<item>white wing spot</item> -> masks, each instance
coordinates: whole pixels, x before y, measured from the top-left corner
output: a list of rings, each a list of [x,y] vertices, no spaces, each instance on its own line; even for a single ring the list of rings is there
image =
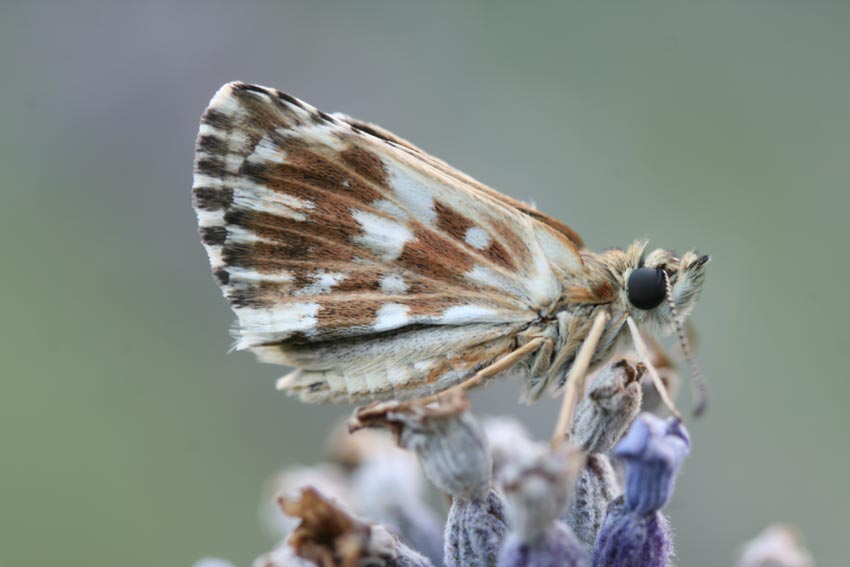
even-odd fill
[[[530,297],[535,305],[549,305],[553,301],[558,298],[561,292],[561,285],[552,270],[548,260],[539,249],[533,251],[534,265],[531,277],[526,280],[526,284]]]
[[[199,172],[195,172],[193,178],[193,187],[209,187],[218,189],[224,186],[223,180],[219,178],[204,174]]]
[[[273,240],[262,237],[253,231],[237,225],[229,225],[227,228],[227,242],[232,243],[238,243],[251,244],[259,242],[278,244]]]
[[[243,158],[238,154],[228,154],[225,159],[225,169],[229,174],[233,175],[238,174],[243,162]]]
[[[437,216],[432,195],[432,190],[420,175],[392,160],[383,159],[388,174],[389,184],[402,203],[418,221],[430,226],[434,226],[437,220]]]
[[[383,274],[379,280],[380,287],[383,292],[389,294],[402,294],[406,293],[408,286],[401,275],[393,274]]]
[[[404,224],[362,210],[352,209],[352,216],[356,219],[363,229],[363,234],[354,237],[354,242],[364,246],[386,261],[395,260],[401,255],[406,243],[414,239],[413,232]]]
[[[307,219],[306,211],[315,208],[315,204],[311,201],[269,189],[269,188],[259,184],[244,181],[235,189],[233,197],[233,207],[243,209],[263,212],[282,217],[302,221]]]
[[[374,201],[371,205],[375,209],[401,219],[407,219],[408,217],[406,211],[394,203],[385,199],[384,199]]]
[[[203,227],[214,226],[224,226],[225,224],[223,211],[220,210],[216,211],[208,211],[198,208],[196,211],[199,225]]]
[[[509,280],[492,269],[485,266],[476,265],[473,269],[466,273],[466,277],[476,282],[505,291],[512,294],[518,293],[518,290],[513,286]]]
[[[243,107],[233,95],[233,87],[230,83],[220,88],[213,97],[209,105],[210,108],[214,108],[218,111],[228,116],[232,116],[242,112],[243,111]]]
[[[313,276],[314,281],[301,289],[294,292],[292,296],[299,296],[320,295],[330,293],[333,287],[338,284],[346,278],[346,274],[335,272],[316,272]]]
[[[199,128],[199,136],[210,136],[215,137],[221,139],[225,139],[229,136],[227,132],[214,127],[206,123],[202,123]]]
[[[439,321],[445,324],[462,324],[472,322],[479,322],[483,320],[491,320],[497,315],[497,311],[491,308],[475,305],[458,305],[446,309]]]
[[[465,234],[465,242],[469,245],[479,250],[484,250],[490,245],[490,236],[486,231],[478,227],[470,227]]]
[[[294,302],[283,304],[273,309],[258,309],[244,308],[235,310],[242,326],[241,337],[236,346],[237,349],[249,348],[258,344],[278,340],[283,340],[295,332],[312,330],[317,324],[317,314],[321,305],[313,302]]]
[[[275,273],[265,272],[261,273],[253,270],[235,267],[228,267],[227,270],[229,274],[231,282],[255,282],[259,283],[263,282],[282,283],[291,282],[294,278],[289,272],[283,271]]]
[[[212,246],[204,245],[207,252],[210,263],[211,268],[215,269],[223,266],[224,264],[223,250],[221,246]]]
[[[410,307],[406,305],[397,303],[389,303],[382,306],[376,313],[376,321],[373,327],[376,330],[384,330],[398,328],[406,324],[410,321],[408,314]]]
[[[246,160],[254,163],[262,163],[269,162],[281,164],[286,163],[286,152],[280,148],[278,144],[271,139],[267,134],[256,145],[252,154]]]

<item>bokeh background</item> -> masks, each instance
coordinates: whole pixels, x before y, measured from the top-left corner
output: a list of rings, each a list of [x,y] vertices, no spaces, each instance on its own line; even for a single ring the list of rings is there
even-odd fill
[[[848,257],[850,196],[850,4],[807,2],[571,4],[567,3],[187,2],[5,2],[0,6],[0,165],[3,311],[0,327],[0,566],[189,566],[202,555],[222,556],[242,566],[272,545],[257,525],[257,502],[263,480],[282,465],[319,461],[326,428],[351,408],[304,406],[273,391],[282,369],[257,364],[249,354],[228,354],[231,314],[210,276],[189,201],[193,144],[200,114],[219,84],[238,79],[281,88],[327,111],[341,111],[385,126],[505,193],[527,200],[574,226],[592,249],[624,245],[638,236],[670,249],[696,247],[713,255],[703,299],[692,317],[702,337],[699,356],[714,393],[708,417],[690,424],[695,448],[669,510],[677,533],[679,563],[690,567],[730,565],[737,546],[775,520],[800,526],[821,565],[846,564],[850,466]],[[473,396],[477,413],[513,412],[544,438],[554,423],[556,407],[550,400],[532,408],[516,406],[517,385],[506,381]]]

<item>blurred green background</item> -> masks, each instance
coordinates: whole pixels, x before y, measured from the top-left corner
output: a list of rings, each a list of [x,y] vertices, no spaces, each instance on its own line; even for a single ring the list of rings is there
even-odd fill
[[[3,2],[0,12],[0,167],[3,197],[0,220],[3,249],[0,410],[0,566],[187,566],[203,555],[218,555],[243,566],[272,545],[257,525],[258,493],[265,478],[282,465],[317,461],[326,428],[350,407],[307,407],[273,391],[282,369],[257,364],[249,354],[229,354],[231,314],[209,274],[190,203],[193,143],[200,114],[219,84],[236,79],[278,87],[328,111],[340,111],[381,124],[505,193],[530,201],[576,228],[592,249],[624,245],[638,236],[668,248],[696,247],[713,255],[703,298],[693,317],[702,339],[699,357],[714,391],[708,417],[690,424],[695,446],[669,510],[676,528],[679,563],[690,567],[730,565],[737,546],[775,520],[789,521],[801,527],[821,566],[845,564],[850,467],[848,263],[850,195],[850,4],[809,2],[568,4],[353,2],[197,2]],[[518,385],[506,381],[473,396],[478,413],[513,412],[544,438],[554,423],[556,404],[517,408]]]

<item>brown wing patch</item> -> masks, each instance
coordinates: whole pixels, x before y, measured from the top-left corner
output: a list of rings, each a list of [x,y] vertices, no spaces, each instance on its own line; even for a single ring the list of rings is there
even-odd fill
[[[383,193],[371,184],[376,182],[365,175],[373,172],[346,168],[339,165],[339,161],[306,150],[288,154],[287,163],[277,166],[268,174],[273,188],[277,187],[281,180],[305,188],[310,188],[317,191],[330,192],[332,196],[343,196],[361,203],[367,203],[382,198]],[[328,195],[324,195],[325,200],[331,200]]]
[[[494,234],[498,236],[498,241],[494,240],[492,247],[485,252],[493,261],[510,269],[515,269],[521,265],[530,265],[533,261],[533,255],[527,242],[519,237],[516,232],[505,222],[497,220],[493,222],[493,228]]]
[[[415,233],[416,239],[405,244],[403,251],[398,260],[399,265],[409,270],[422,275],[426,275],[434,279],[464,285],[463,275],[472,268],[473,263],[469,256],[457,247],[447,242],[432,232],[420,227]]]
[[[498,240],[492,240],[482,254],[492,262],[509,270],[516,270],[517,266],[512,256]]]
[[[381,159],[373,153],[361,147],[354,145],[350,145],[347,148],[339,153],[340,160],[352,169],[356,173],[366,179],[383,187],[387,187],[387,176]]]
[[[193,191],[194,208],[205,211],[212,212],[223,210],[228,208],[232,205],[233,192],[231,188],[217,188],[200,186],[202,187],[195,187]]]
[[[459,241],[463,242],[468,230],[476,225],[472,220],[458,212],[451,207],[438,200],[435,203],[435,209],[437,216],[437,225],[439,229],[450,235]]]

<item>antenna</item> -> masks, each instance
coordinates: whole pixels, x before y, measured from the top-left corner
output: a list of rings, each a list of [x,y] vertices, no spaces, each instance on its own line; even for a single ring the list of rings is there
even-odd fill
[[[671,311],[682,351],[692,374],[694,391],[697,402],[692,412],[695,417],[701,416],[706,410],[708,403],[708,390],[707,383],[701,370],[697,363],[692,350],[683,325],[682,320],[679,316],[672,297],[672,288],[669,276],[666,270],[661,270],[664,278],[666,289],[666,297],[668,306]]]

